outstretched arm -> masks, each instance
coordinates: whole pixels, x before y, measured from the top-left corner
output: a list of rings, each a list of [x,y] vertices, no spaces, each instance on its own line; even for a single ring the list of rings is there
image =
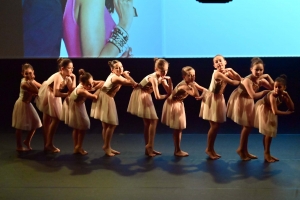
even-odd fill
[[[274,97],[271,93],[270,98],[271,107],[273,114],[278,115],[288,115],[294,112],[292,111],[294,110],[282,111],[278,110],[277,106],[276,97]]]
[[[156,78],[150,77],[149,76],[149,80],[152,84],[154,94],[155,98],[159,100],[164,99],[168,97],[168,95],[161,95],[159,92],[158,86],[158,82]]]
[[[217,71],[216,73],[215,71],[214,78],[217,79],[224,81],[229,84],[231,85],[235,85],[236,86],[240,84],[240,80],[233,80],[229,78],[225,75],[222,73]],[[231,73],[230,71],[229,73]]]
[[[34,83],[33,84],[33,80],[29,80],[21,84],[21,88],[27,91],[28,91],[33,94],[38,94],[38,89]]]
[[[245,88],[246,89],[248,94],[252,99],[256,99],[260,98],[268,93],[271,90],[264,90],[256,93],[253,89],[252,86],[252,81],[250,79],[246,78],[245,78],[243,82],[243,84]]]
[[[235,71],[231,68],[226,68],[225,70],[228,75],[231,79],[241,81],[242,79],[240,75]]]
[[[92,94],[85,90],[81,89],[77,89],[77,94],[86,98],[88,98],[93,100],[97,100],[98,96],[98,94],[94,93],[96,94]]]

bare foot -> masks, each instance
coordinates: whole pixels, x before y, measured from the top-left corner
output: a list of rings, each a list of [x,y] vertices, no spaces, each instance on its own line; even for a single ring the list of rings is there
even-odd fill
[[[279,161],[279,159],[275,157],[272,156],[270,157],[276,161]]]
[[[53,153],[59,153],[60,151],[61,150],[53,146],[49,147],[44,147],[44,151],[46,152]]]
[[[174,155],[180,157],[185,157],[190,155],[186,152],[182,151],[177,151],[179,152],[174,152]]]
[[[155,150],[153,150],[153,153],[157,155],[162,155],[162,153]]]
[[[104,150],[106,155],[110,157],[116,156],[114,155],[116,154],[112,153],[112,149],[110,148],[103,148],[105,147],[101,148]]]
[[[251,159],[258,159],[258,157],[254,155],[247,152],[246,153],[247,157],[249,157]]]
[[[16,150],[16,151],[21,152],[26,152],[31,150],[23,147],[18,147]]]
[[[116,155],[119,155],[120,153],[120,152],[113,149],[111,149],[111,152]]]
[[[219,157],[213,154],[215,153],[212,151],[208,151],[208,149],[206,149],[205,152],[210,158],[210,159],[215,160],[221,158]]]
[[[244,154],[241,150],[238,150],[236,151],[238,155],[239,155],[242,160],[247,161],[251,160],[251,158],[250,158]]]
[[[275,162],[275,158],[274,160],[270,154],[264,154],[264,158],[266,162],[272,163]]]
[[[25,140],[24,139],[23,144],[29,149],[27,150],[32,150],[31,145],[30,147],[30,143]]]
[[[156,155],[153,150],[153,148],[147,145],[145,147],[145,154],[148,156],[152,157],[156,156]]]
[[[215,150],[213,150],[213,155],[219,157],[220,159],[221,155],[215,152]]]

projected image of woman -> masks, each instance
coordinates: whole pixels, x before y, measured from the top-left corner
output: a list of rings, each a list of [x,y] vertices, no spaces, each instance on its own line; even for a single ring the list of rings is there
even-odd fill
[[[117,57],[118,55],[122,55],[122,57],[131,57],[131,49],[127,45],[129,37],[128,32],[132,23],[133,17],[136,16],[135,10],[133,7],[133,0],[88,0],[90,1],[82,0],[68,0],[65,9],[63,20],[63,30],[64,40],[69,57]],[[119,24],[115,23],[110,13],[114,11],[115,8],[119,18]]]

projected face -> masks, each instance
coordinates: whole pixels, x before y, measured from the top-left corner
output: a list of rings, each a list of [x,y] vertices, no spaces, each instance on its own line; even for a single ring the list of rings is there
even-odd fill
[[[216,56],[213,60],[213,64],[216,69],[220,71],[223,71],[221,70],[225,69],[225,67],[227,63],[225,59],[221,56]]]
[[[278,95],[281,95],[284,91],[286,88],[286,87],[282,82],[276,81],[275,81],[274,86],[274,93]]]
[[[252,73],[252,75],[256,77],[260,77],[263,73],[264,72],[264,68],[263,64],[259,63],[257,64],[256,64],[250,69]]]
[[[185,81],[185,82],[190,83],[195,81],[195,70],[192,69],[192,70],[187,71],[187,74],[183,77]]]
[[[117,62],[116,64],[115,62],[113,69],[112,68],[112,73],[114,73],[119,76],[123,73],[124,69],[122,63],[121,62]]]

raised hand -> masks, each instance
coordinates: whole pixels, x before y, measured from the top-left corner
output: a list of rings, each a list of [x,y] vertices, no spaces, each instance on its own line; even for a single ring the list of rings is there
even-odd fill
[[[132,23],[133,18],[135,15],[135,13],[133,7],[133,0],[114,0],[114,6],[119,17],[119,24],[117,24],[127,31],[129,30]]]

